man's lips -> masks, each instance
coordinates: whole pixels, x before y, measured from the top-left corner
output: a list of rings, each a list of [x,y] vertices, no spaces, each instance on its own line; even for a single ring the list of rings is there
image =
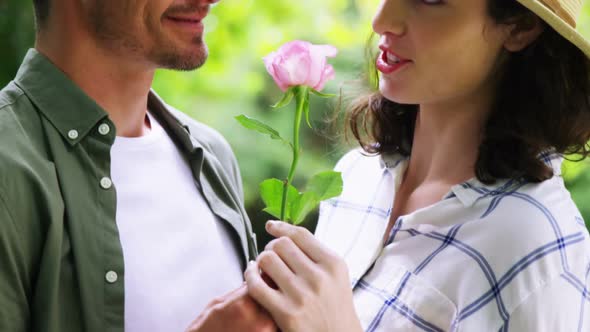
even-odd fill
[[[203,30],[204,26],[202,21],[203,17],[201,16],[197,17],[181,16],[165,16],[166,20],[178,27],[194,30],[198,32]]]
[[[174,16],[167,16],[168,19],[178,22],[179,22],[198,23],[202,21],[203,17],[192,17]]]

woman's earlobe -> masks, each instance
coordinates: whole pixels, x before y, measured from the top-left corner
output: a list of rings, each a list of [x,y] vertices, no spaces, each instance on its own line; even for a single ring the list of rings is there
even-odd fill
[[[535,15],[531,15],[531,17],[523,18],[522,21],[517,23],[512,26],[507,39],[504,44],[505,49],[511,52],[518,52],[524,49],[535,41],[541,34],[544,30],[545,26],[539,18]]]

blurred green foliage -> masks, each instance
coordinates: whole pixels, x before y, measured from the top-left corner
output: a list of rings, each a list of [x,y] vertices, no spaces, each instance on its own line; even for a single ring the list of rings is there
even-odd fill
[[[291,157],[288,147],[266,139],[244,129],[233,119],[236,115],[245,114],[265,121],[281,131],[284,136],[290,137],[292,118],[290,109],[272,110],[270,106],[280,99],[281,94],[265,71],[261,58],[288,40],[301,39],[317,43],[331,43],[340,49],[340,55],[333,61],[338,77],[326,87],[326,92],[338,93],[341,88],[350,89],[350,82],[357,78],[364,68],[364,47],[371,30],[371,17],[378,4],[378,0],[309,0],[287,1],[249,0],[224,0],[215,6],[206,21],[206,38],[210,51],[209,60],[203,68],[193,72],[158,71],[153,87],[167,102],[220,131],[229,141],[237,155],[243,175],[246,205],[261,238],[260,243],[267,242],[260,225],[269,217],[263,212],[258,193],[258,185],[264,179],[270,177],[285,178]],[[304,126],[301,139],[304,151],[295,184],[300,184],[312,174],[332,168],[336,161],[352,145],[343,144],[338,131],[329,130],[326,120],[334,111],[336,102],[312,97],[312,130]],[[32,0],[0,0],[0,86],[4,86],[14,75],[27,48],[33,45],[33,27]],[[590,161],[579,163],[566,162],[563,169],[566,182],[586,221],[590,223]],[[579,30],[590,38],[590,6],[586,4]],[[307,219],[312,226],[317,213]]]

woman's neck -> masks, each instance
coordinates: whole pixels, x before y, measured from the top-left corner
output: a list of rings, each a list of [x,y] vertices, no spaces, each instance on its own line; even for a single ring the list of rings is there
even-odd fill
[[[442,105],[422,105],[417,115],[411,155],[409,165],[404,178],[404,187],[411,192],[423,184],[431,183],[448,184],[449,186],[466,181],[475,176],[475,164],[477,160],[479,146],[483,137],[483,130],[488,114],[489,106],[481,106],[489,104],[479,100],[479,102],[467,102]]]

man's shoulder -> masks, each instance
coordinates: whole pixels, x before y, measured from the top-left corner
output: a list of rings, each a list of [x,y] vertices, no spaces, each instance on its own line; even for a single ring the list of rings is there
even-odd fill
[[[3,159],[16,155],[29,145],[22,146],[23,141],[29,139],[25,127],[32,125],[41,129],[40,123],[34,121],[34,106],[22,91],[12,82],[0,91],[0,155]],[[1,167],[5,163],[0,163]]]
[[[0,109],[7,107],[17,102],[17,100],[24,96],[24,92],[19,88],[18,88],[14,82],[8,82],[10,83],[0,90]]]
[[[22,178],[27,174],[31,177],[36,175],[43,176],[48,169],[46,161],[48,152],[42,140],[43,132],[42,120],[31,101],[25,95],[13,82],[0,91],[0,186],[4,187]]]

